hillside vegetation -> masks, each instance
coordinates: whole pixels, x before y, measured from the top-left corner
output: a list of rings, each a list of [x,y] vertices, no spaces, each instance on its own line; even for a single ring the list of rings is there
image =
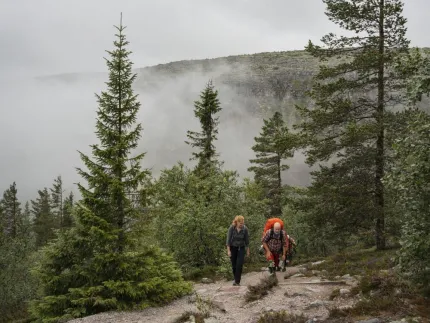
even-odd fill
[[[299,307],[297,312],[264,315],[259,322],[303,320],[304,310],[317,317],[343,322],[365,314],[390,318],[426,316],[430,293],[430,166],[430,117],[424,96],[430,94],[430,59],[422,50],[410,48],[406,33],[407,22],[402,16],[402,0],[387,0],[376,2],[325,0],[329,19],[344,28],[355,29],[356,37],[324,36],[322,48],[309,41],[305,51],[237,56],[211,60],[174,63],[133,71],[122,19],[106,63],[105,86],[95,97],[95,143],[91,143],[89,153],[78,152],[82,165],[75,170],[82,179],[77,185],[81,197],[65,191],[61,176],[56,177],[51,186],[38,190],[36,198],[24,204],[18,199],[18,185],[14,182],[6,189],[0,202],[0,321],[11,321],[20,319],[43,323],[62,322],[108,312],[138,311],[184,301],[184,296],[194,292],[190,279],[210,275],[227,279],[221,292],[243,291],[248,306],[252,306],[273,292],[278,311],[285,308],[284,296]],[[347,291],[324,287],[321,294],[295,299],[278,288],[280,267],[268,259],[280,251],[276,245],[262,258],[259,251],[264,225],[269,218],[282,218],[288,234],[296,239],[296,249],[281,248],[283,259],[294,255],[295,260],[326,258],[324,263],[313,263],[292,279],[291,284],[339,284],[337,275],[353,283]],[[189,149],[188,155],[174,164],[162,168],[158,177],[143,165],[148,153],[138,149],[145,127],[165,126],[170,134],[181,118],[195,121],[168,138],[169,144],[184,143]],[[227,145],[253,176],[241,179],[235,167],[227,167],[217,145],[221,131],[237,127],[236,118],[250,123],[249,115],[261,120],[256,136],[236,131],[224,138]],[[292,157],[305,150],[305,164],[313,168],[310,185],[301,187],[285,181],[282,174],[289,173]],[[241,269],[244,261],[248,270],[269,266],[272,275],[245,291],[241,283]],[[163,101],[143,122],[139,113],[145,108],[138,95],[158,91]],[[240,155],[241,135],[251,141],[252,156]],[[146,145],[157,148],[159,138],[148,136]],[[165,105],[172,106],[162,121],[156,119]],[[316,275],[320,278],[312,283],[300,277]],[[352,296],[346,303],[339,298],[340,294]],[[296,292],[313,291],[308,287],[298,287]],[[200,88],[186,91],[194,81]],[[192,315],[186,312],[179,320],[188,320]],[[204,310],[198,320],[210,318]],[[192,165],[185,165],[184,158],[194,160]],[[314,297],[322,296],[331,300],[319,301]],[[255,313],[246,322],[258,319]]]

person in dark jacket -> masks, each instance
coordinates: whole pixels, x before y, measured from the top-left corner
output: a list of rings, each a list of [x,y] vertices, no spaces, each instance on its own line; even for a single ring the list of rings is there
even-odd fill
[[[232,269],[234,277],[234,281],[233,286],[239,286],[240,284],[242,271],[245,255],[245,248],[248,257],[249,255],[249,233],[247,228],[244,224],[244,217],[240,215],[235,217],[228,231],[227,235],[227,239],[226,243],[228,256],[230,257],[232,265]]]

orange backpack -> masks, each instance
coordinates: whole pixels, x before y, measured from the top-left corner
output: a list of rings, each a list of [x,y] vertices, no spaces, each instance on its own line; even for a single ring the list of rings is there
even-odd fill
[[[279,222],[281,226],[281,230],[284,230],[284,223],[281,219],[277,218],[271,218],[267,220],[265,225],[264,227],[263,236],[261,237],[264,237],[267,231],[273,228],[273,227],[276,222]]]

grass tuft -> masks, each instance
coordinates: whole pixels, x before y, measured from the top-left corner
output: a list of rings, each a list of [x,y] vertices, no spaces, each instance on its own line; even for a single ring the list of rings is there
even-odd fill
[[[195,323],[203,323],[205,322],[205,318],[208,318],[209,316],[198,312],[188,311],[186,312],[185,312],[173,322],[176,323],[182,323],[189,322],[191,317],[194,317],[195,321]]]
[[[253,286],[248,286],[248,290],[246,294],[245,295],[245,301],[247,302],[251,302],[262,298],[267,295],[269,290],[278,285],[278,280],[276,276],[277,275],[270,275],[270,276],[262,278],[258,284]]]
[[[291,314],[286,311],[281,311],[279,312],[272,312],[266,313],[261,316],[257,322],[258,323],[305,323],[309,320],[305,317],[306,316],[300,315]]]

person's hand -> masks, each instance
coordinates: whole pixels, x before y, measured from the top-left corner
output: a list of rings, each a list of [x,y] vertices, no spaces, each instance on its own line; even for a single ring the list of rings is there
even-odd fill
[[[228,250],[228,257],[231,257],[231,252],[232,251]]]
[[[250,251],[251,250],[247,249],[247,257],[251,256],[250,255]]]
[[[268,260],[271,256],[272,258],[272,253],[270,251],[266,251],[266,257]]]
[[[284,254],[282,257],[283,262],[284,261],[286,260],[286,256]]]

